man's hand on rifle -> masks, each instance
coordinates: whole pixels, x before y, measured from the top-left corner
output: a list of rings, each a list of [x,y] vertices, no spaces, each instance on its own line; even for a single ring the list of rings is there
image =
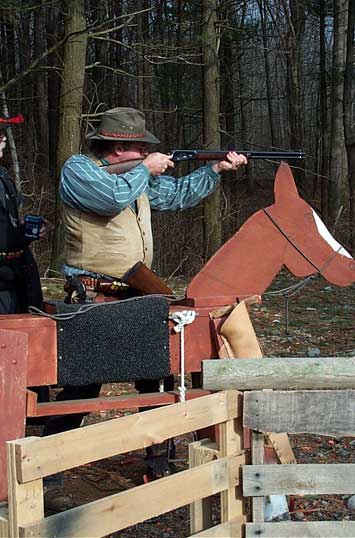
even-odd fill
[[[232,151],[227,154],[227,160],[219,161],[212,165],[213,170],[218,174],[224,171],[237,170],[241,166],[247,164],[247,158],[243,155]]]
[[[148,155],[142,162],[149,170],[150,175],[154,176],[158,176],[164,174],[169,167],[172,168],[174,167],[174,163],[171,159],[172,156],[157,152],[155,152]]]

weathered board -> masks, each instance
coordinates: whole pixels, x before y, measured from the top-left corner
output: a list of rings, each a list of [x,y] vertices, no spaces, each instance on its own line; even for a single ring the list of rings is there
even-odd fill
[[[355,389],[355,357],[342,358],[337,357],[335,358],[268,358],[211,360],[203,361],[203,387],[207,390],[223,390],[228,389],[247,390],[270,389]]]
[[[355,465],[351,464],[307,464],[285,465],[275,465],[255,465],[245,466],[242,468],[243,484],[243,496],[288,495],[315,495],[322,494],[326,495],[339,494],[353,494],[355,481]]]
[[[354,538],[355,534],[355,522],[341,521],[316,521],[314,522],[288,522],[266,523],[246,523],[246,529],[245,538],[333,538]]]
[[[333,391],[256,391],[246,392],[244,396],[244,403],[243,422],[244,426],[255,430],[267,432],[310,433],[334,436],[355,436],[355,391],[351,390]]]

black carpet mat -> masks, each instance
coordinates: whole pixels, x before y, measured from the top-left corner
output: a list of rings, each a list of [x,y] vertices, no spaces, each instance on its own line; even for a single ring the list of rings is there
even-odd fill
[[[93,383],[127,382],[142,379],[160,379],[169,375],[170,367],[169,353],[168,304],[166,298],[155,296],[146,296],[118,302],[96,303],[88,305],[69,305],[62,303],[56,303],[57,313],[73,313],[82,310],[84,314],[78,314],[69,320],[57,320],[58,352],[58,385],[85,385]]]

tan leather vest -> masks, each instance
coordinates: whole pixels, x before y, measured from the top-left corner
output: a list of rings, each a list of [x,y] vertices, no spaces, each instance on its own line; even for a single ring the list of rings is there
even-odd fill
[[[152,263],[153,247],[151,224],[150,203],[146,194],[142,194],[136,201],[137,209],[137,215],[130,206],[115,216],[103,216],[74,209],[63,203],[64,241],[64,262],[81,269],[116,277],[120,277],[138,261],[142,261],[150,268]]]

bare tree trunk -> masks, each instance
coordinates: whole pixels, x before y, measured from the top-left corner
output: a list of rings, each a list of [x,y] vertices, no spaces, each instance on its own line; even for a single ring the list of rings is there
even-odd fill
[[[330,177],[328,203],[328,211],[330,222],[335,222],[339,209],[345,198],[346,177],[345,168],[344,123],[343,113],[344,115],[344,78],[346,54],[346,35],[348,16],[348,0],[334,0],[334,34],[333,57],[332,80],[331,121],[331,137],[330,146],[331,150],[330,173]]]
[[[43,178],[48,178],[49,168],[49,157],[48,150],[49,142],[48,119],[48,104],[47,81],[47,74],[45,70],[35,73],[34,84],[36,91],[34,101],[34,110],[37,129],[36,130],[37,147],[35,156],[39,161],[40,168],[43,173]],[[34,41],[34,54],[37,58],[47,47],[47,37],[44,31],[45,27],[44,23],[45,17],[44,5],[37,9],[39,12],[34,19],[35,40]],[[47,64],[47,59],[44,59],[43,63]]]
[[[84,8],[85,0],[75,0],[74,2],[66,0],[66,8],[65,33],[69,36],[64,47],[64,62],[62,74],[59,115],[57,162],[57,177],[59,177],[60,171],[65,161],[71,155],[79,151],[80,143],[81,118],[86,59],[87,38]],[[57,225],[52,252],[52,267],[58,268],[62,251],[62,229],[60,215],[60,201],[57,193],[56,218]]]
[[[21,190],[21,182],[19,162],[17,150],[14,137],[11,128],[8,128],[6,134],[11,155],[13,166],[13,175],[15,183],[18,189]],[[6,118],[10,116],[7,104],[6,94],[3,91],[1,94],[1,111]],[[3,82],[2,74],[0,68],[0,86]]]
[[[349,199],[349,218],[350,246],[353,256],[355,253],[355,118],[352,112],[353,104],[353,83],[354,61],[354,42],[355,20],[355,0],[349,0],[348,22],[347,41],[347,48],[345,74],[344,89],[344,121],[345,143],[347,153],[348,167]]]
[[[137,35],[138,39],[137,50],[138,55],[137,56],[137,106],[140,110],[144,110],[144,60],[143,56],[144,48],[143,44],[144,38],[144,26],[145,14],[141,13],[137,16]],[[137,3],[137,10],[144,10],[144,0],[139,0]]]
[[[49,164],[50,174],[55,189],[56,187],[56,154],[58,134],[57,129],[58,118],[57,113],[59,100],[60,86],[60,81],[58,71],[58,53],[53,53],[48,56],[48,64],[50,68],[48,74],[48,116],[49,142],[48,146]],[[55,10],[48,10],[46,17],[46,25],[47,43],[49,48],[53,47],[58,40],[58,28],[62,22]]]
[[[303,47],[302,45],[305,28],[305,7],[303,1],[297,0],[290,0],[290,11],[288,37],[287,72],[288,105],[290,126],[290,146],[295,149],[304,147],[304,112],[302,87],[303,77],[303,60],[302,55]],[[296,178],[302,187],[304,186],[304,172],[299,169],[295,171]]]
[[[205,38],[203,50],[203,58],[204,66],[203,70],[204,88],[204,144],[206,148],[220,148],[219,120],[219,73],[218,50],[218,37],[216,33],[217,13],[217,4],[216,0],[203,0],[203,34]],[[204,248],[206,257],[210,257],[222,244],[221,201],[221,187],[219,184],[214,192],[204,203]]]
[[[258,0],[258,4],[260,15],[261,28],[262,32],[263,52],[265,73],[268,114],[269,125],[270,129],[271,145],[273,147],[277,146],[278,144],[276,132],[277,132],[275,122],[272,104],[272,94],[271,71],[269,57],[267,37],[267,31],[266,22],[267,16],[266,11],[265,0]]]
[[[329,133],[328,110],[327,85],[326,54],[325,41],[326,43],[325,32],[325,0],[320,0],[320,32],[319,36],[320,42],[320,123],[320,146],[321,162],[320,166],[321,196],[321,213],[324,221],[328,222],[328,204],[327,200],[328,190],[329,162]]]

